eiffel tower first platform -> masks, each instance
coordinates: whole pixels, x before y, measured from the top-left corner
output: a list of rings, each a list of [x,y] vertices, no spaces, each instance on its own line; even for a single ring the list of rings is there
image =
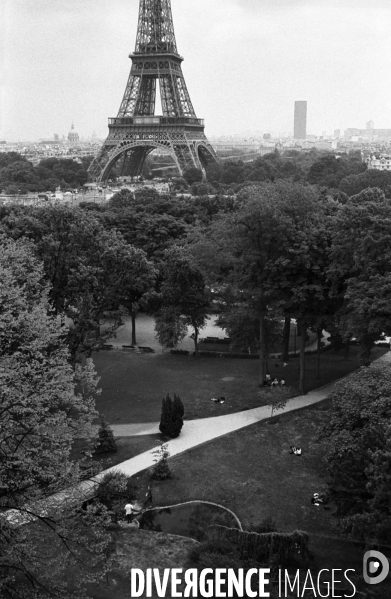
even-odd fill
[[[204,121],[196,116],[185,82],[181,66],[183,58],[178,54],[174,31],[170,0],[140,0],[138,26],[135,52],[130,55],[132,66],[122,102],[117,117],[109,119],[109,134],[101,149],[89,168],[90,176],[98,182],[106,180],[115,164],[121,159],[120,167],[123,175],[136,176],[140,174],[147,155],[155,149],[163,149],[169,152],[175,161],[181,176],[188,167],[204,168],[210,163],[218,160],[214,151],[204,133]],[[156,83],[159,79],[159,84],[163,116],[155,116]]]

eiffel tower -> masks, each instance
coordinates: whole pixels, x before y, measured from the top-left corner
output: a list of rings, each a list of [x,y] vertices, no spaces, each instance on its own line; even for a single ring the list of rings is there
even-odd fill
[[[132,61],[131,71],[117,117],[109,119],[109,134],[102,147],[89,169],[90,176],[98,182],[107,180],[113,167],[117,162],[122,175],[139,176],[148,153],[156,149],[168,151],[174,160],[180,174],[190,167],[203,169],[210,163],[218,160],[214,151],[204,133],[204,120],[197,118],[186,85],[181,66],[183,59],[178,52],[175,38],[170,0],[140,0],[138,26],[135,51],[129,55]],[[163,116],[155,116],[156,83],[158,79]]]

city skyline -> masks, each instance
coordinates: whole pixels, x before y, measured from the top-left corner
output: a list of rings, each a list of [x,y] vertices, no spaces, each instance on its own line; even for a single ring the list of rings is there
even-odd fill
[[[179,52],[185,58],[183,70],[198,118],[205,118],[207,135],[216,136],[248,130],[293,130],[292,107],[296,98],[305,98],[308,103],[307,132],[317,134],[330,130],[363,126],[371,118],[380,129],[390,127],[391,45],[387,30],[391,9],[387,0],[376,0],[369,5],[359,0],[331,0],[326,4],[319,0],[189,0],[185,3],[171,0]],[[35,0],[34,6],[19,0],[6,0],[1,9],[2,25],[1,111],[0,136],[6,139],[34,139],[67,133],[72,120],[81,137],[89,137],[93,130],[101,139],[107,136],[107,118],[116,116],[126,84],[130,66],[128,54],[134,50],[139,0],[68,0],[65,5],[61,0]]]

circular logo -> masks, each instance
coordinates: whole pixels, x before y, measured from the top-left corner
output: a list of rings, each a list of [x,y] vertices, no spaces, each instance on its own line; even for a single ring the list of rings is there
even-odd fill
[[[366,583],[371,585],[378,584],[384,581],[388,575],[389,571],[389,562],[386,556],[378,551],[372,550],[365,553],[363,561],[363,576]]]

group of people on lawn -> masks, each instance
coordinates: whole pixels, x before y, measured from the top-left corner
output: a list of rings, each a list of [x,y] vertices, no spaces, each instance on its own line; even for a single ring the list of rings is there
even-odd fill
[[[267,386],[272,386],[270,387],[280,386],[282,387],[286,385],[285,379],[281,378],[279,380],[278,377],[271,378],[273,377],[269,374],[265,374],[264,385]]]

